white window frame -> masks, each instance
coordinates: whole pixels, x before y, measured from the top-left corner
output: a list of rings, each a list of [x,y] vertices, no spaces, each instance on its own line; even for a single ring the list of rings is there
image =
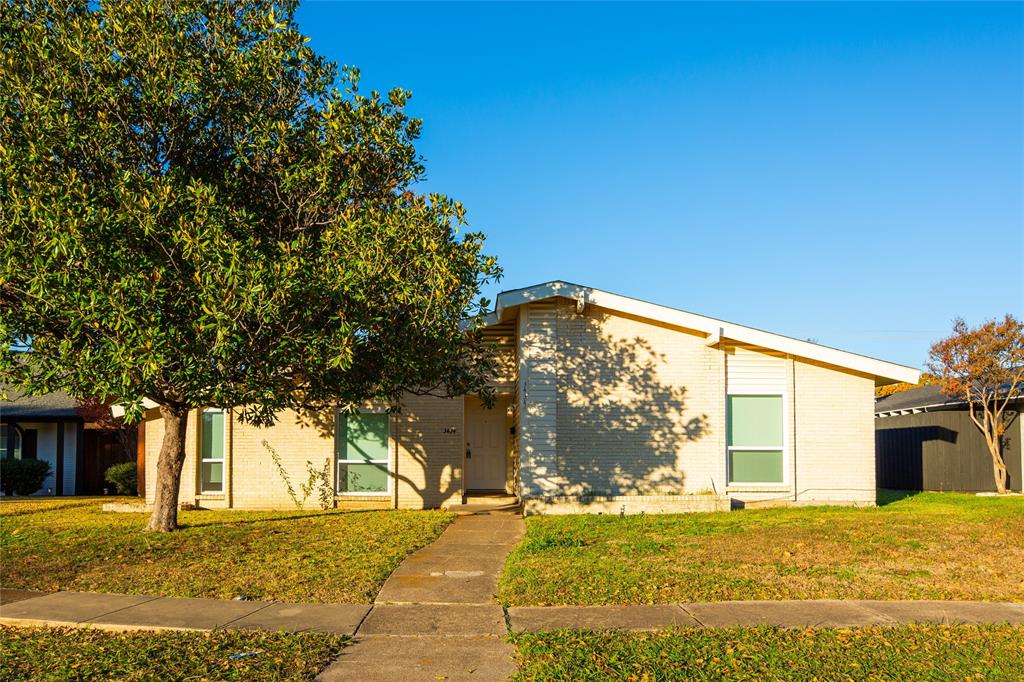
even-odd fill
[[[362,410],[354,414],[367,415],[386,415],[388,426],[387,450],[388,456],[386,460],[343,460],[338,458],[337,449],[335,453],[335,472],[334,493],[336,497],[390,497],[393,493],[393,475],[392,462],[394,455],[391,416],[388,412],[367,411]],[[346,466],[350,464],[384,464],[386,468],[386,491],[341,491],[340,487],[342,466]],[[353,413],[338,411],[335,414],[335,428],[337,428],[337,418],[342,417],[349,418]],[[335,448],[337,448],[337,434],[335,434]]]
[[[790,450],[790,403],[788,391],[768,390],[759,391],[755,389],[726,394],[726,411],[727,429],[731,416],[729,409],[729,399],[733,397],[756,396],[776,396],[782,399],[782,430],[783,440],[781,448],[782,456],[782,481],[751,482],[736,482],[732,481],[731,451],[778,451],[780,446],[732,446],[728,444],[728,431],[726,435],[726,489],[769,488],[781,489],[789,487],[791,479]]]
[[[226,411],[220,408],[207,408],[200,411],[198,422],[198,469],[197,473],[199,494],[215,496],[226,495],[228,471],[226,466],[227,454],[228,421]],[[203,426],[203,420],[202,415],[208,413],[219,413],[224,415],[222,452],[220,459],[207,459],[203,457],[202,444],[203,436],[202,432]],[[220,490],[206,490],[203,486],[203,462],[221,462],[222,478]]]
[[[12,422],[2,424],[7,432],[2,434],[2,445],[4,449],[2,457],[6,459],[22,460],[23,456],[23,431],[18,424]],[[7,452],[8,441],[7,441],[9,430],[13,430],[16,440],[14,453]]]

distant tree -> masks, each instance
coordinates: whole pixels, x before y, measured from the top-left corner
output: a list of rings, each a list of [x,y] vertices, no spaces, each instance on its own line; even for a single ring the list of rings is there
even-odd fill
[[[930,374],[926,372],[921,374],[919,381],[915,384],[901,382],[878,387],[875,392],[876,399],[885,397],[916,388],[927,385],[934,385],[938,383],[938,379]]]
[[[77,397],[76,413],[85,421],[103,432],[116,434],[124,459],[133,459],[137,443],[136,429],[125,423],[125,416],[114,416],[112,409],[113,400],[109,398],[103,399],[97,396]]]
[[[1016,413],[1007,409],[1011,400],[1020,396],[1024,375],[1024,325],[1010,314],[1003,319],[988,321],[976,328],[971,328],[961,319],[955,320],[952,335],[934,344],[930,352],[929,371],[936,376],[944,392],[951,397],[959,398],[968,402],[970,418],[984,436],[992,459],[996,489],[1001,494],[1006,492],[1007,469],[1003,454],[1004,434]]]
[[[360,94],[357,69],[341,69],[314,53],[294,22],[295,3],[254,0],[232,2],[124,0],[30,0],[0,5],[0,336],[0,379],[34,394],[64,387],[70,394],[123,402],[130,420],[139,419],[146,397],[157,404],[166,428],[157,465],[155,504],[148,529],[174,530],[189,409],[230,406],[244,422],[269,426],[281,409],[320,410],[376,399],[395,403],[404,391],[445,394],[484,391],[491,362],[478,332],[487,301],[478,298],[480,287],[501,274],[494,259],[482,253],[483,235],[457,233],[464,222],[464,207],[443,195],[413,192],[426,171],[413,145],[422,123],[404,114],[408,91]],[[14,354],[7,345],[32,351]]]
[[[76,413],[83,421],[93,424],[100,429],[109,431],[124,428],[123,417],[115,417],[111,409],[112,401],[95,396],[87,396],[76,399]]]

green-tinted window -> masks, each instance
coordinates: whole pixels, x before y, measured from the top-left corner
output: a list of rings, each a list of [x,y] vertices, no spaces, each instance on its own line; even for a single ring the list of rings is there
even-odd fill
[[[338,414],[336,446],[339,460],[356,461],[388,461],[389,414],[360,414]]]
[[[783,444],[783,397],[778,395],[728,395],[727,438],[729,457],[728,467],[730,483],[784,483]]]
[[[740,447],[783,447],[783,405],[782,396],[774,395],[732,396],[728,396],[728,445]]]
[[[737,483],[752,483],[783,482],[783,464],[782,451],[738,450],[730,450],[730,482]]]
[[[335,445],[338,462],[338,491],[345,493],[384,493],[388,492],[389,468],[389,414],[380,414],[361,413],[357,414],[337,414]]]
[[[201,450],[201,492],[210,492],[214,493],[223,492],[224,488],[224,413],[220,411],[208,411],[202,413],[200,426]]]
[[[388,471],[387,464],[363,463],[359,464],[351,463],[342,463],[339,467],[339,492],[356,493],[383,493],[388,491]]]

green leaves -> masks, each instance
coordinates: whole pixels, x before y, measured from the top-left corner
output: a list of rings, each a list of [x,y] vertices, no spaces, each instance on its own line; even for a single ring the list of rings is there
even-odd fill
[[[294,3],[263,0],[217,5],[202,2],[89,4],[36,0],[3,11],[0,89],[9,95],[0,100],[0,335],[31,343],[31,354],[0,353],[0,378],[34,392],[64,387],[75,395],[106,395],[126,402],[136,416],[143,397],[171,406],[250,406],[240,412],[253,422],[272,421],[274,410],[396,399],[406,390],[451,393],[484,391],[490,359],[474,331],[484,307],[475,300],[481,284],[500,275],[496,260],[484,255],[481,233],[458,234],[466,215],[461,204],[443,195],[421,196],[413,190],[425,171],[413,145],[421,124],[404,113],[408,91],[359,94],[357,69],[339,69],[312,51],[293,21]],[[467,317],[475,320],[467,334],[459,325]]]

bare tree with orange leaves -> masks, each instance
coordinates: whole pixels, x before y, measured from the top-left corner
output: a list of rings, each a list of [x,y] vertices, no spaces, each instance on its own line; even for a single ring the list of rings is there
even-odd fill
[[[962,319],[955,320],[952,335],[935,343],[930,350],[928,368],[938,379],[944,393],[951,397],[963,399],[968,403],[971,419],[983,435],[991,455],[997,492],[1003,494],[1007,489],[1007,469],[1003,454],[1004,434],[1016,414],[1007,407],[1013,399],[1020,397],[1024,381],[1024,324],[1009,314],[1002,320],[991,320],[971,329]]]

